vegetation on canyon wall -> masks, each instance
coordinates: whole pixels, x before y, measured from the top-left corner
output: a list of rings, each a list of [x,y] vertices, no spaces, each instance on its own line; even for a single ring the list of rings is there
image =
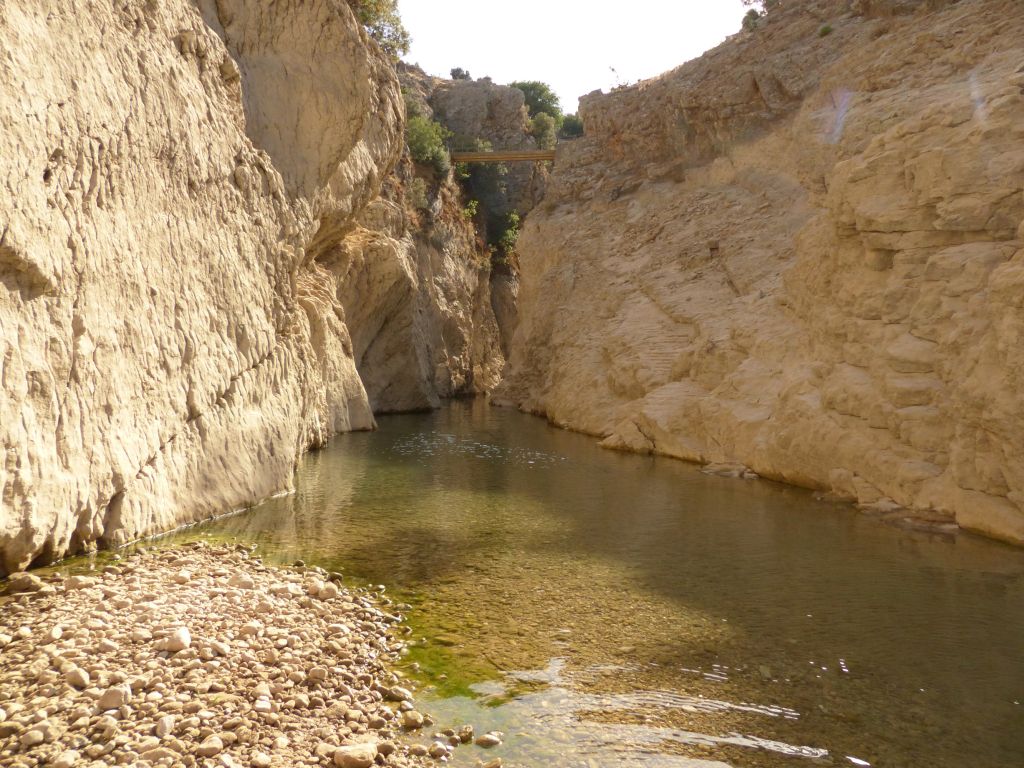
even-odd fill
[[[411,36],[403,24],[397,9],[397,0],[348,0],[360,23],[364,25],[372,38],[376,40],[385,52],[396,59],[408,52],[411,42]]]

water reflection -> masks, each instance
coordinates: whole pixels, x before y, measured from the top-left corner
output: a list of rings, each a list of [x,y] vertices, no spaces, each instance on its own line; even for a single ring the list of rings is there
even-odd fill
[[[456,404],[436,414],[384,418],[377,433],[349,435],[302,461],[295,493],[195,533],[251,539],[280,560],[300,558],[343,570],[355,580],[382,584],[414,606],[409,619],[420,638],[410,657],[434,687],[433,711],[457,713],[480,728],[486,718],[499,718],[512,736],[498,752],[509,765],[781,766],[815,764],[999,768],[1024,764],[1024,664],[1024,552],[970,536],[953,537],[888,528],[847,508],[818,502],[806,492],[765,483],[709,477],[680,462],[600,451],[589,438],[550,428],[537,419],[475,403]],[[510,670],[547,670],[558,658],[558,681],[530,682]],[[479,696],[479,685],[485,679],[508,690],[502,697]],[[479,749],[457,759],[476,760]]]

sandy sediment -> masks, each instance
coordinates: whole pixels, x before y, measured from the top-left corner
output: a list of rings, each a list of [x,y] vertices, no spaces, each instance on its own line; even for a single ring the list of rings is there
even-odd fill
[[[372,765],[413,766],[448,757],[455,746],[474,740],[470,725],[425,737],[433,721],[415,710],[409,687],[391,667],[402,651],[403,619],[386,596],[342,587],[339,576],[314,567],[269,568],[243,548],[212,547],[199,543],[180,548],[134,552],[93,574],[43,577],[27,573],[13,574],[0,601],[0,766],[90,766],[125,765],[257,767],[311,765],[368,768]]]

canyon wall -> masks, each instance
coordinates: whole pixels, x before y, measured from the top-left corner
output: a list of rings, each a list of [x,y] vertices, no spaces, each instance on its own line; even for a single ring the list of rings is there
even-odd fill
[[[521,239],[520,318],[502,398],[564,426],[598,435],[611,448],[663,454],[819,489],[883,510],[908,508],[1008,542],[1024,543],[1024,11],[1018,1],[812,0],[776,6],[752,31],[739,33],[702,57],[656,79],[581,101],[586,137],[561,147],[546,199],[530,216]]]
[[[0,3],[0,147],[0,541],[0,574],[99,546],[110,546],[249,504],[288,487],[297,458],[338,431],[373,428],[373,408],[427,407],[443,396],[494,380],[502,364],[485,270],[458,250],[466,232],[438,232],[403,220],[405,206],[380,192],[400,187],[403,107],[396,71],[340,0],[268,3],[263,0],[185,0],[76,3]],[[392,350],[373,341],[383,333],[400,340],[402,359],[419,358],[419,368],[385,369]]]

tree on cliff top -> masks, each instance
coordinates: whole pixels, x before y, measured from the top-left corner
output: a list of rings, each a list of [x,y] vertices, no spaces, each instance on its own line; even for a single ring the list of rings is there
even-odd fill
[[[377,41],[385,52],[395,58],[408,53],[411,41],[411,36],[402,23],[397,7],[397,0],[348,0],[350,6],[371,37]]]
[[[524,94],[530,118],[536,118],[537,114],[544,113],[555,119],[556,129],[560,129],[563,119],[563,114],[558,97],[547,83],[536,81],[518,81],[510,83],[510,86],[521,90]]]

